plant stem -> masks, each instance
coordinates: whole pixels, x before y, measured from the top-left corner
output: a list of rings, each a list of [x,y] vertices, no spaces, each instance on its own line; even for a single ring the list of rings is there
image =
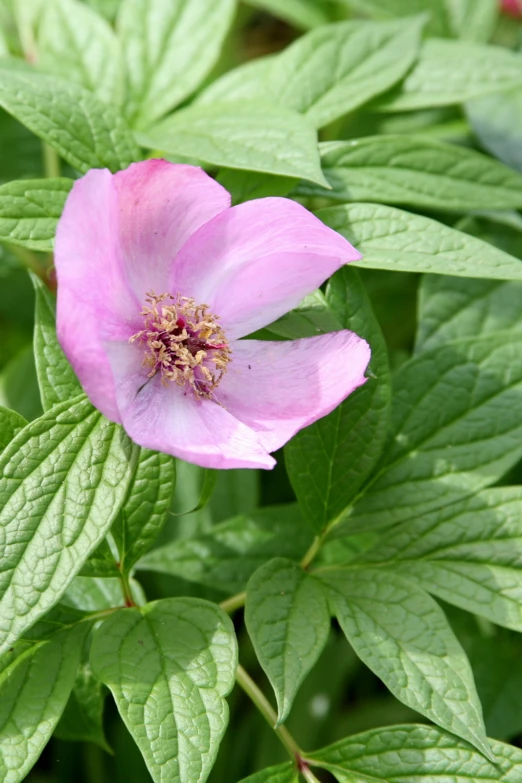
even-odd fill
[[[318,553],[322,545],[325,536],[316,536],[309,549],[304,556],[300,564],[302,569],[307,569],[315,557]]]
[[[238,665],[236,676],[236,681],[251,700],[263,716],[274,730],[279,739],[294,761],[302,758],[302,752],[293,737],[284,726],[277,726],[277,714],[257,685],[252,679],[241,665]]]
[[[125,572],[121,572],[120,578],[125,604],[126,607],[137,607],[133,597],[130,584],[129,577]]]
[[[226,612],[230,614],[237,610],[245,605],[246,596],[246,592],[241,592],[225,600],[219,604],[222,609]]]
[[[320,783],[319,781],[313,773],[308,766],[304,765],[300,770],[300,772],[304,779],[309,783]]]
[[[42,142],[42,149],[45,177],[54,178],[60,177],[60,161],[55,149],[44,142]]]

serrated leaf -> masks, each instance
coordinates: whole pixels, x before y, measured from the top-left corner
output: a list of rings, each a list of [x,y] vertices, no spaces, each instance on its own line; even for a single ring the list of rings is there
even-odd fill
[[[54,734],[59,739],[78,742],[92,742],[107,751],[111,752],[104,733],[103,724],[103,712],[105,697],[104,689],[100,682],[95,678],[88,663],[83,663],[77,672],[72,691],[64,711],[55,729]]]
[[[474,237],[446,226],[434,220],[388,206],[373,204],[357,203],[318,210],[317,216],[329,226],[350,240],[364,256],[362,261],[352,262],[352,265],[395,271],[422,272],[468,277],[507,280],[522,280],[522,261]]]
[[[121,429],[104,419],[84,397],[77,397],[74,402],[56,406],[43,416],[25,427],[6,448],[0,459],[0,505],[0,531],[5,548],[0,579],[0,608],[2,619],[0,631],[0,650],[4,650],[45,612],[59,600],[85,560],[106,534],[124,499],[133,468],[133,447]]]
[[[351,529],[393,525],[460,500],[495,482],[522,456],[522,334],[498,332],[482,338],[456,341],[423,353],[400,368],[395,377],[392,422],[392,439],[380,472],[363,497],[354,507],[353,515],[347,523]]]
[[[115,171],[126,167],[140,158],[140,152],[126,124],[113,107],[98,100],[92,93],[78,85],[53,76],[46,75],[33,71],[15,71],[0,65],[0,105],[34,133],[49,144],[72,166],[82,173],[93,167],[106,168]]]
[[[518,53],[512,52],[503,47],[463,41],[454,41],[433,38],[425,40],[422,46],[418,61],[400,86],[387,96],[376,101],[372,108],[384,111],[403,111],[459,104],[480,96],[522,86],[522,59]]]
[[[267,563],[255,572],[248,582],[245,610],[245,619],[248,631],[258,658],[274,689],[278,706],[278,724],[283,723],[287,718],[301,683],[317,661],[327,642],[330,629],[330,615],[327,599],[321,583],[293,562],[282,558],[277,558]]]
[[[320,533],[347,507],[370,474],[381,454],[388,431],[391,401],[391,389],[386,345],[362,282],[356,270],[344,267],[331,278],[326,294],[326,300],[332,314],[337,320],[340,328],[349,328],[369,341],[372,351],[369,380],[330,414],[297,434],[285,448],[285,462],[289,477],[305,517],[315,530]]]
[[[55,298],[44,284],[36,276],[32,276],[36,299],[35,312],[34,345],[34,354],[43,410],[48,411],[55,405],[72,400],[82,391],[79,383],[57,340],[56,331],[56,307]]]
[[[416,354],[459,338],[484,335],[505,329],[522,330],[522,282],[515,281],[509,282],[484,280],[460,279],[453,277],[427,275],[422,278],[419,290],[419,314],[415,348]]]
[[[232,621],[217,605],[193,598],[172,598],[150,603],[141,609],[122,610],[108,617],[95,633],[91,650],[91,663],[94,672],[112,691],[122,718],[139,747],[155,783],[203,783],[209,774],[228,721],[228,706],[224,697],[232,690],[237,664],[237,645]]]
[[[17,181],[0,186],[0,240],[42,251],[52,251],[56,226],[72,184],[72,180],[63,178]]]
[[[357,568],[325,571],[317,575],[329,590],[334,611],[343,630],[358,656],[387,686],[398,699],[445,729],[468,741],[489,758],[493,758],[485,734],[480,702],[475,687],[470,665],[443,612],[433,599],[422,590],[396,574],[375,569]]]
[[[500,92],[467,102],[465,106],[466,115],[474,132],[483,146],[490,152],[508,165],[522,172],[522,89],[518,89]]]
[[[390,134],[363,138],[345,142],[329,142],[320,145],[322,170],[332,189],[324,190],[305,184],[299,187],[299,194],[320,196],[339,201],[369,201],[446,210],[512,209],[522,207],[522,177],[504,165],[474,151],[426,137]]]
[[[26,426],[27,422],[18,412],[0,406],[0,454],[20,431]]]
[[[181,110],[137,137],[142,145],[174,155],[179,155],[200,160],[206,163],[236,169],[244,169],[306,179],[329,187],[321,172],[315,129],[307,120],[295,112],[283,107],[253,101],[192,106]]]
[[[483,491],[474,496],[399,526],[379,541],[375,547],[361,556],[360,560],[375,565],[381,564],[413,580],[429,592],[472,613],[484,616],[495,623],[518,631],[522,631],[522,487],[501,487]]]
[[[148,127],[182,101],[195,90],[217,61],[224,38],[232,21],[235,8],[235,0],[215,0],[211,3],[195,3],[190,0],[123,0],[118,17],[118,31],[122,43],[128,76],[128,115],[134,126],[139,128]]]
[[[434,726],[425,726],[412,724],[375,729],[343,739],[323,749],[307,755],[314,763],[333,772],[340,783],[371,783],[379,781],[386,783],[401,783],[411,779],[418,783],[446,783],[450,780],[475,783],[518,783],[522,774],[522,751],[518,748],[491,740],[490,744],[494,755],[494,764],[468,744]]]
[[[249,577],[262,565],[274,557],[280,556],[298,560],[304,555],[312,541],[312,534],[303,521],[297,505],[272,506],[238,516],[212,527],[209,532],[190,539],[178,540],[149,552],[138,564],[139,569],[156,571],[170,574],[192,581],[210,586],[231,594],[244,590]]]
[[[298,783],[298,776],[294,764],[287,762],[287,763],[267,768],[243,779],[238,783]]]
[[[151,547],[165,523],[171,504],[176,481],[176,469],[174,459],[169,455],[144,449],[140,449],[136,470],[134,474],[127,499],[113,527],[112,532],[120,554],[120,568],[123,573],[129,573],[133,566]]]
[[[83,643],[89,626],[85,623],[53,635],[49,640],[37,643],[29,648],[0,674],[0,776],[4,783],[17,783],[23,780],[40,755],[65,707],[74,682]]]
[[[119,43],[111,27],[100,15],[78,0],[46,0],[43,5],[37,32],[38,64],[45,70],[78,83],[96,94],[100,101],[120,105],[123,93],[123,75]]]

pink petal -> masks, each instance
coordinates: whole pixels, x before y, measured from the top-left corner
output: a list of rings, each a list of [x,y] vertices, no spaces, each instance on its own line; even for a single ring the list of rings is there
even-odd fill
[[[146,372],[142,366],[143,354],[138,345],[112,345],[107,348],[114,374],[117,380],[117,398],[123,427],[132,439],[141,446],[171,454],[176,457],[209,468],[272,468],[276,462],[261,445],[255,432],[235,418],[217,403],[206,400],[198,401],[191,393],[173,383],[164,386],[158,373],[151,379],[147,379]]]
[[[218,315],[229,339],[236,339],[270,323],[294,307],[308,294],[315,290],[343,264],[362,257],[345,239],[325,225],[299,204],[284,198],[268,198],[246,202],[223,212],[196,231],[180,251],[175,261],[169,288],[171,292],[193,297],[198,303],[207,303],[214,314]]]
[[[285,342],[246,340],[234,342],[232,346],[232,361],[216,392],[216,398],[231,414],[257,432],[261,444],[270,452],[277,450],[297,432],[330,412],[352,392],[367,381],[364,376],[371,354],[369,345],[352,332],[345,330],[314,337]]]

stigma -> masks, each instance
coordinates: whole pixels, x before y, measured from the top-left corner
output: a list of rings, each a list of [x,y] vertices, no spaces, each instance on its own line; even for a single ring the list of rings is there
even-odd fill
[[[160,373],[162,382],[166,386],[173,383],[192,392],[197,399],[211,399],[227,368],[231,353],[225,334],[218,322],[218,316],[211,314],[207,305],[199,305],[191,298],[165,293],[158,296],[152,290],[146,294],[146,302],[140,313],[144,320],[144,329],[133,335],[128,342],[141,344],[144,349],[143,367],[149,368],[148,378]]]

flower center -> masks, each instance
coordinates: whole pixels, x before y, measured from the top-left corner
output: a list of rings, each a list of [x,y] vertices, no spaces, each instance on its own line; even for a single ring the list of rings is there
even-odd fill
[[[142,343],[145,347],[143,366],[150,368],[149,379],[160,371],[165,387],[170,381],[180,386],[189,385],[197,399],[211,398],[227,368],[231,353],[224,331],[218,323],[218,317],[208,312],[208,305],[199,305],[191,298],[165,293],[158,296],[151,291],[146,294],[146,302],[141,311],[145,327],[130,338],[129,343]],[[166,304],[167,299],[172,303]]]

